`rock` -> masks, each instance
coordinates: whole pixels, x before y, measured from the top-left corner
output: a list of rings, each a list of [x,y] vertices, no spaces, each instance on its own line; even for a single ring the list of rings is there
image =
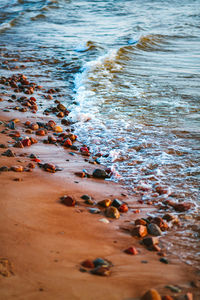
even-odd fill
[[[105,207],[105,208],[110,206],[112,201],[110,199],[107,199],[103,200],[99,202],[98,201],[98,205],[103,206],[101,207]]]
[[[137,255],[138,253],[137,249],[134,247],[130,247],[126,249],[125,248],[124,252],[131,255]]]
[[[170,262],[165,258],[163,257],[158,260],[163,263],[168,264]]]
[[[110,269],[106,267],[100,266],[97,267],[90,271],[91,273],[92,274],[102,276],[109,276],[111,273]]]
[[[82,178],[86,177],[86,176],[85,172],[75,172],[74,174],[79,177]]]
[[[95,214],[99,214],[101,212],[100,209],[96,208],[90,208],[89,211],[90,213]]]
[[[2,156],[13,157],[17,156],[16,155],[12,150],[9,149],[3,153],[2,152]]]
[[[91,197],[88,195],[83,195],[80,197],[84,200],[91,200]]]
[[[34,144],[38,142],[35,138],[31,137],[29,138],[31,142],[31,144]]]
[[[101,266],[106,267],[111,267],[112,264],[110,264],[112,263],[104,259],[100,258],[96,258],[93,262],[95,267]]]
[[[24,147],[32,146],[31,145],[31,140],[28,138],[26,138],[21,141],[21,142]]]
[[[35,164],[31,162],[27,165],[27,167],[32,169],[35,168]]]
[[[105,224],[109,224],[110,223],[109,220],[105,219],[107,218],[101,218],[103,219],[99,219],[99,221]]]
[[[64,112],[66,109],[66,107],[62,104],[61,103],[57,105],[57,108],[62,111]]]
[[[47,126],[53,129],[56,125],[56,124],[53,120],[49,120],[51,121],[48,121]]]
[[[46,131],[44,129],[40,129],[36,131],[36,135],[41,136],[45,136],[46,135]]]
[[[9,168],[7,166],[3,166],[1,167],[0,168],[0,172],[5,172],[9,171]]]
[[[63,144],[64,147],[71,147],[72,146],[72,142],[69,138],[65,140]]]
[[[69,206],[75,206],[76,202],[75,199],[74,199],[70,196],[64,196],[60,198],[61,201],[64,205]]]
[[[133,229],[131,233],[133,236],[143,237],[147,236],[148,232],[147,231],[147,227],[143,225],[136,225]]]
[[[24,147],[21,141],[17,141],[14,145],[14,147],[19,148],[24,148]]]
[[[34,130],[38,130],[39,129],[39,125],[36,123],[32,123],[31,125],[30,123],[30,127],[29,125],[30,129]]]
[[[162,234],[162,232],[160,228],[155,224],[153,223],[151,223],[147,225],[147,227],[148,233],[154,236],[161,236]]]
[[[156,237],[145,237],[142,241],[145,246],[150,247],[156,245],[158,245],[159,241],[160,240]]]
[[[60,126],[55,126],[54,129],[55,132],[60,133],[63,131],[62,127]]]
[[[65,116],[63,112],[59,112],[57,115],[57,117],[62,118]]]
[[[117,208],[112,206],[111,206],[107,208],[106,207],[105,213],[107,217],[112,218],[118,219],[120,216],[120,214]]]
[[[165,214],[163,217],[163,219],[167,221],[168,222],[169,222],[175,219],[176,217],[168,213],[169,214]]]
[[[24,170],[23,166],[19,166],[21,165],[17,166],[12,166],[11,169],[12,171],[19,172],[23,172]]]
[[[56,170],[56,166],[52,164],[46,163],[42,165],[43,169],[48,172],[53,173],[55,173]]]
[[[117,208],[118,208],[123,204],[122,201],[118,200],[119,199],[114,199],[112,203],[112,207],[113,206]]]
[[[91,268],[91,269],[95,267],[94,263],[93,262],[93,261],[88,259],[88,260],[83,261],[81,264],[83,267],[87,268]]]
[[[92,176],[93,174],[93,177],[101,179],[105,179],[107,177],[107,173],[103,170],[100,169],[96,169],[94,170]]]
[[[185,300],[193,300],[193,294],[190,292],[188,292],[185,296]]]
[[[0,148],[6,148],[8,147],[4,144],[0,144]]]
[[[176,211],[180,212],[184,212],[189,210],[192,206],[192,203],[186,202],[184,203],[178,203],[173,205],[173,207]]]
[[[143,219],[139,219],[135,220],[135,225],[143,225],[143,226],[147,225],[147,222]]]
[[[157,290],[153,289],[151,289],[145,293],[141,298],[141,300],[161,300],[161,297]]]
[[[173,297],[169,295],[164,295],[166,296],[162,296],[162,300],[174,300],[174,298]]]
[[[9,136],[15,138],[20,137],[20,135],[21,135],[19,131],[14,131],[10,133]]]
[[[152,223],[156,224],[162,231],[168,230],[169,227],[167,223],[160,217],[156,217],[152,219],[151,222]]]
[[[119,212],[124,213],[128,211],[128,206],[124,203],[118,208]]]
[[[172,292],[179,293],[181,292],[181,289],[179,287],[171,285],[166,285],[168,286],[164,286],[172,291]]]

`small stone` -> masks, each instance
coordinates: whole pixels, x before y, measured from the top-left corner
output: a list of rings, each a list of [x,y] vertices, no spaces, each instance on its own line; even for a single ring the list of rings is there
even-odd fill
[[[122,201],[118,200],[119,199],[114,199],[112,203],[112,207],[113,206],[117,208],[118,208],[123,204]]]
[[[61,113],[60,111],[57,115],[57,117],[62,118],[66,115],[61,111]]]
[[[62,127],[60,126],[55,126],[54,129],[55,132],[60,133],[63,131]]]
[[[178,203],[173,205],[173,207],[176,211],[180,212],[184,212],[189,210],[192,206],[192,204],[188,202],[189,203],[186,202],[184,203]]]
[[[161,257],[159,261],[163,263],[168,264],[169,262],[166,258],[162,257],[162,259]]]
[[[89,211],[90,213],[95,214],[99,214],[101,211],[97,208],[90,208]]]
[[[147,222],[143,219],[139,219],[135,220],[135,225],[143,225],[143,226],[147,225]]]
[[[166,285],[168,286],[164,286],[172,291],[172,292],[179,293],[181,292],[181,289],[175,286],[172,285]]]
[[[83,261],[81,264],[83,267],[87,268],[91,268],[91,269],[95,267],[94,263],[93,262],[93,261],[88,259],[88,260]]]
[[[31,146],[31,142],[29,138],[26,138],[21,141],[21,142],[25,148],[26,147]]]
[[[44,129],[40,129],[36,131],[36,135],[41,136],[45,136],[46,135],[46,131]]]
[[[169,227],[167,223],[160,217],[154,217],[151,221],[151,223],[153,223],[157,225],[162,231],[168,230]]]
[[[109,267],[112,265],[110,262],[104,259],[100,258],[96,258],[93,262],[95,266],[96,267],[100,266]]]
[[[17,156],[16,155],[12,150],[9,149],[3,153],[2,152],[2,156],[13,157]]]
[[[160,240],[156,237],[145,237],[142,241],[145,246],[150,247],[154,245],[158,245],[159,241]]]
[[[61,103],[57,105],[57,108],[62,111],[64,112],[66,109],[66,107],[62,104]]]
[[[100,179],[105,179],[107,177],[107,173],[103,170],[99,169],[96,169],[94,170],[92,176],[93,174],[93,177]]]
[[[118,208],[119,212],[124,213],[128,211],[128,206],[124,203]]]
[[[64,205],[69,206],[75,206],[76,202],[75,199],[74,199],[70,196],[64,196],[60,198],[61,201]]]
[[[0,168],[0,172],[5,172],[9,171],[9,168],[7,166],[3,166],[1,167]]]
[[[64,147],[71,147],[72,145],[72,141],[70,139],[66,139],[63,144]]]
[[[112,218],[118,219],[120,216],[120,214],[117,208],[112,206],[111,206],[107,208],[106,207],[105,213],[107,217]]]
[[[147,236],[148,233],[147,228],[146,226],[142,225],[136,225],[133,229],[131,233],[132,233],[133,236],[143,237]]]
[[[134,247],[130,247],[126,249],[125,248],[124,252],[131,255],[137,255],[138,253],[137,249]]]
[[[33,123],[29,126],[31,130],[39,130],[39,125],[37,123]]]
[[[85,172],[75,172],[74,174],[79,177],[82,178],[86,177],[86,176]]]
[[[6,148],[8,147],[4,144],[0,144],[0,148]]]
[[[24,148],[24,147],[21,141],[17,141],[14,145],[14,147],[19,148]]]
[[[31,162],[27,165],[27,167],[32,169],[35,168],[35,164]]]
[[[155,224],[153,223],[151,223],[147,225],[147,227],[148,233],[154,236],[161,236],[162,234],[162,232],[160,228]]]
[[[166,296],[162,296],[162,300],[174,300],[174,298],[173,297],[169,295],[164,295]]]
[[[91,274],[102,276],[109,276],[111,273],[110,269],[106,267],[100,266],[97,267],[89,272],[91,272]]]
[[[56,125],[55,121],[51,120],[49,122],[48,120],[47,126],[48,126],[53,129]]]
[[[80,197],[84,200],[91,200],[91,197],[88,195],[83,195]]]
[[[98,201],[98,205],[103,206],[101,207],[105,207],[105,208],[110,206],[112,201],[110,199],[107,199],[103,200],[99,202]]]
[[[103,219],[99,219],[99,221],[105,224],[109,224],[110,223],[109,220],[105,219],[107,218],[101,218]]]
[[[141,300],[161,300],[161,297],[157,290],[153,289],[151,289],[145,293],[141,298]]]
[[[55,165],[47,163],[46,163],[42,165],[43,169],[48,172],[53,173],[55,173],[56,167]]]
[[[12,171],[19,172],[23,172],[24,170],[23,166],[19,166],[21,165],[17,166],[12,166],[11,169]]]
[[[168,213],[169,214],[165,214],[163,217],[163,219],[167,221],[168,222],[172,221],[172,219],[173,221],[175,217],[176,219],[176,217]]]
[[[31,142],[31,144],[36,144],[38,142],[35,138],[31,137],[29,138]]]

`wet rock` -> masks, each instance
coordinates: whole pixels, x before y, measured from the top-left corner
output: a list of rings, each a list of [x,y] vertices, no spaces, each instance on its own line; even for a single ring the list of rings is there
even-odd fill
[[[151,223],[153,223],[157,225],[162,231],[165,231],[169,229],[167,228],[169,228],[167,223],[160,217],[154,217],[156,218],[152,218]]]
[[[104,199],[106,200],[99,201],[98,204],[99,205],[103,207],[105,207],[105,208],[110,206],[112,201],[109,199]]]
[[[94,175],[92,176],[99,179],[103,179],[107,178],[107,174],[104,170],[98,169],[96,169],[94,170],[92,175]]]
[[[52,164],[46,163],[42,165],[43,169],[48,172],[53,173],[55,173],[56,170],[56,166]]]
[[[63,118],[65,116],[63,112],[59,112],[56,116],[60,118]]]
[[[27,166],[27,167],[32,169],[35,168],[35,164],[32,162],[30,162]]]
[[[76,200],[70,196],[64,196],[60,198],[61,202],[62,203],[67,206],[75,206],[76,202]]]
[[[17,172],[23,172],[24,170],[23,166],[19,165],[20,166],[12,166],[11,169],[12,171]]]
[[[145,246],[147,247],[151,247],[155,245],[158,245],[159,241],[160,240],[156,237],[145,237],[142,241]]]
[[[153,289],[151,289],[147,291],[141,298],[141,300],[161,300],[161,297],[157,290]]]
[[[8,135],[11,137],[16,138],[21,136],[19,135],[21,135],[19,131],[13,131]]]
[[[89,211],[90,213],[95,214],[99,214],[101,212],[100,209],[96,208],[90,208]]]
[[[21,141],[17,141],[14,145],[14,147],[19,148],[24,148],[24,147]]]
[[[60,126],[55,126],[54,129],[55,132],[60,133],[63,131],[62,127]]]
[[[95,267],[95,266],[92,260],[87,259],[87,260],[84,261],[80,264],[84,267],[87,268],[91,268],[91,269]]]
[[[162,234],[162,232],[160,228],[155,224],[153,223],[151,223],[147,225],[147,227],[148,233],[154,236],[161,236]]]
[[[124,252],[131,255],[137,255],[138,253],[137,249],[134,247],[130,247],[126,249],[125,248]]]
[[[45,136],[46,135],[46,131],[44,129],[40,129],[36,131],[36,135],[41,136]]]
[[[81,198],[86,201],[91,200],[91,196],[87,195],[82,195]]]
[[[0,148],[4,148],[4,149],[8,147],[4,144],[0,144]]]
[[[143,219],[139,219],[135,220],[135,225],[141,225],[146,226],[147,224],[147,222]]]
[[[31,130],[39,130],[39,125],[36,123],[31,123],[33,124],[29,124],[31,125],[29,126]]]
[[[86,176],[85,172],[75,172],[74,174],[79,177],[82,178],[86,177]]]
[[[117,208],[112,206],[111,206],[107,208],[106,207],[105,214],[106,216],[110,218],[118,219],[120,216],[120,214]]]
[[[35,138],[31,137],[29,138],[31,142],[31,144],[36,144],[38,142]]]
[[[21,141],[21,142],[25,148],[26,147],[31,146],[31,140],[28,138],[26,138]]]
[[[176,211],[180,212],[184,212],[189,210],[190,208],[191,210],[192,204],[193,203],[186,202],[184,203],[178,203],[173,205],[173,207]]]
[[[112,207],[113,206],[117,208],[118,208],[123,204],[122,201],[118,200],[119,199],[114,199],[112,203]]]
[[[91,273],[92,274],[102,276],[109,276],[111,274],[111,270],[109,268],[101,266],[99,266],[90,271]]]
[[[162,259],[161,257],[159,261],[165,264],[168,264],[170,262],[164,257],[162,257]]]
[[[62,111],[64,112],[66,109],[66,107],[62,104],[61,103],[57,105],[57,108]]]
[[[2,152],[2,156],[13,157],[17,156],[16,155],[12,150],[9,149],[3,153]]]
[[[52,130],[56,125],[56,124],[53,120],[49,120],[51,121],[48,121],[47,126],[51,128]]]
[[[112,265],[112,263],[111,262],[106,260],[99,257],[100,258],[96,258],[93,262],[95,266],[95,267],[102,266],[107,267],[111,267]]]
[[[13,130],[15,129],[15,123],[12,121],[11,121],[7,124],[7,128],[8,127]]]
[[[164,286],[172,291],[172,292],[179,293],[181,292],[181,289],[179,287],[171,285],[166,285],[168,286]]]
[[[65,140],[63,144],[64,147],[71,147],[72,146],[72,142],[69,138]]]
[[[118,208],[119,212],[124,213],[128,211],[128,206],[124,203]]]
[[[147,228],[146,226],[142,225],[136,225],[133,229],[131,233],[133,236],[143,237],[147,236],[148,233]]]
[[[0,168],[0,172],[5,172],[9,171],[9,168],[7,166],[3,166],[1,167]]]
[[[165,214],[163,217],[163,219],[167,221],[168,222],[172,221],[172,219],[173,221],[175,217],[176,219],[176,217],[168,213],[169,214]]]

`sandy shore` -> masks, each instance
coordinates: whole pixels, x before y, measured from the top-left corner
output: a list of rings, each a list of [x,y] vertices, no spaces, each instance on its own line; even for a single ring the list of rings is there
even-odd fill
[[[24,123],[27,119],[33,122],[48,122],[52,117],[42,117],[36,114],[8,111],[1,111],[0,140],[7,148],[0,148],[0,154],[4,153],[8,148],[16,153],[15,157],[0,156],[0,167],[5,166],[9,168],[16,165],[22,165],[25,169],[31,161],[30,154],[34,153],[42,163],[51,163],[63,168],[60,172],[52,173],[46,172],[35,163],[35,168],[31,171],[16,172],[12,171],[0,172],[0,209],[1,213],[0,224],[1,247],[0,252],[0,299],[92,299],[118,299],[122,300],[135,299],[140,299],[149,288],[156,288],[162,296],[167,295],[174,296],[170,299],[180,299],[190,291],[193,295],[193,299],[199,299],[198,287],[191,287],[199,282],[194,269],[181,263],[178,258],[166,252],[168,264],[160,262],[160,256],[154,251],[150,251],[140,243],[142,238],[133,237],[130,233],[121,229],[126,226],[133,226],[135,220],[146,216],[147,212],[154,211],[154,207],[142,205],[118,184],[101,179],[89,178],[80,178],[73,173],[86,169],[91,175],[95,168],[100,167],[85,161],[86,157],[81,155],[79,151],[73,151],[74,155],[70,154],[71,150],[56,145],[46,144],[42,142],[47,135],[39,137],[33,132],[28,135],[37,139],[38,143],[22,149],[13,147],[14,141],[9,135],[12,130],[5,126],[13,118],[19,119],[15,129],[20,132],[22,136],[26,136]],[[90,196],[97,202],[108,198],[112,200],[116,198],[127,203],[130,211],[121,215],[119,219],[105,218],[110,222],[105,224],[99,220],[105,217],[103,210],[100,214],[91,214],[88,209],[92,206],[85,204],[81,196],[85,194]],[[86,272],[80,272],[81,262],[87,259],[95,260],[98,256],[112,262],[111,276],[96,276]],[[59,198],[65,195],[73,196],[77,204],[73,207],[67,207],[61,203]],[[128,255],[123,251],[131,246],[137,247],[138,255]],[[7,97],[2,96],[1,108],[5,109],[9,105]],[[180,292],[174,292],[165,286],[179,287]],[[167,237],[161,237],[161,249],[167,242]]]

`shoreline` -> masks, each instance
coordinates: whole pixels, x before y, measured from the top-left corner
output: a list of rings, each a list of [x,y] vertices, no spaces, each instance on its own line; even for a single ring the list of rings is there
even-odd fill
[[[174,256],[166,253],[169,264],[161,263],[156,251],[150,251],[140,244],[142,237],[133,237],[129,231],[129,226],[133,227],[135,219],[147,218],[147,212],[157,210],[152,205],[145,206],[116,183],[101,179],[87,178],[83,174],[75,175],[74,172],[82,172],[85,168],[90,175],[95,170],[103,167],[88,162],[89,156],[83,156],[80,152],[49,144],[42,143],[52,131],[48,131],[44,136],[35,136],[35,130],[28,134],[24,123],[28,120],[35,123],[56,120],[54,116],[37,116],[37,112],[13,112],[1,112],[1,121],[6,123],[15,118],[20,120],[15,125],[16,129],[10,129],[2,123],[0,127],[1,131],[8,129],[6,133],[0,133],[1,141],[7,147],[0,149],[1,154],[10,149],[16,153],[15,157],[0,156],[2,166],[10,168],[15,165],[21,165],[28,170],[20,172],[9,171],[0,173],[1,179],[1,213],[0,228],[2,238],[1,257],[9,260],[6,266],[9,276],[0,276],[1,293],[4,299],[95,299],[140,299],[145,292],[151,288],[156,288],[162,296],[171,295],[176,299],[191,292],[196,300],[199,296],[197,288],[191,286],[191,282],[196,283],[198,279],[194,269],[182,263]],[[116,198],[126,203],[130,210],[126,213],[122,213],[119,219],[106,218],[109,222],[108,224],[98,221],[105,218],[104,209],[100,209],[100,214],[92,214],[88,211],[90,206],[85,203],[81,196],[85,194],[91,196],[96,203],[109,197],[112,201]],[[107,277],[95,276],[87,272],[80,272],[81,262],[88,259],[94,260],[98,256],[113,262],[111,276]],[[17,131],[23,136],[34,137],[38,142],[22,149],[13,147],[14,141],[9,135],[13,131]],[[64,169],[54,173],[47,172],[30,159],[30,153],[35,154],[42,164],[53,164]],[[60,203],[60,197],[66,195],[72,196],[77,202],[75,207],[68,207]],[[19,98],[18,94],[7,88],[7,96],[1,95],[2,100],[1,104],[6,107],[15,104],[15,98],[11,104],[7,102],[12,94]],[[138,255],[128,255],[123,251],[130,246],[137,247]],[[181,291],[175,293],[165,287],[171,285],[180,287]],[[33,162],[36,168],[26,167]],[[167,240],[167,235],[160,239]],[[33,97],[38,97],[33,92]],[[27,94],[28,99],[32,96]],[[60,125],[65,129],[65,125]]]

